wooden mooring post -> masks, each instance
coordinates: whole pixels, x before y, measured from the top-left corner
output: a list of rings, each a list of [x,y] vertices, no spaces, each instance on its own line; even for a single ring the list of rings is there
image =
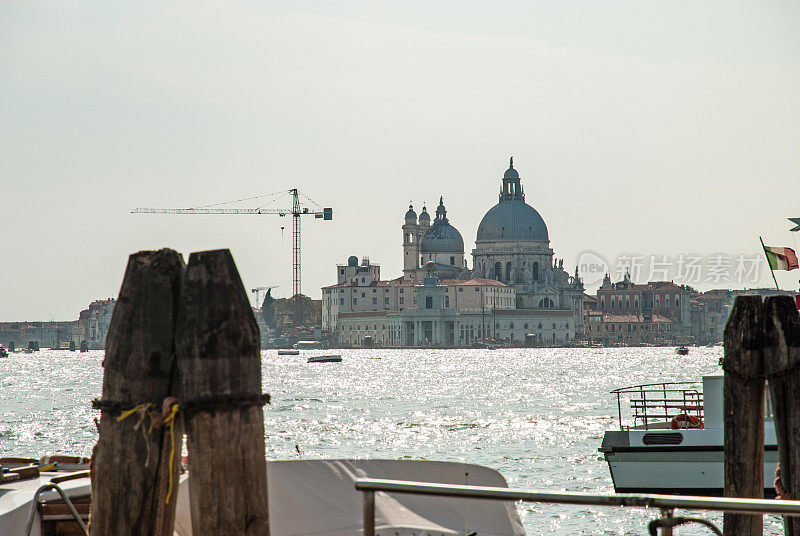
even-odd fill
[[[765,368],[772,404],[780,467],[780,486],[783,491],[783,498],[800,500],[800,319],[794,300],[789,296],[775,296],[765,299],[765,347],[764,352]],[[785,517],[786,536],[800,536],[800,517]]]
[[[763,498],[764,486],[764,414],[765,392],[763,357],[763,304],[760,296],[746,295],[737,297],[724,332],[724,356],[723,360],[724,378],[723,398],[724,418],[724,495],[729,497],[752,498]],[[726,536],[757,536],[763,534],[763,518],[759,515],[725,513],[723,517],[723,531]]]
[[[104,373],[102,397],[93,404],[102,411],[98,426],[99,438],[93,453],[91,468],[92,502],[89,533],[100,536],[172,536],[176,501],[168,505],[159,490],[171,475],[176,483],[179,464],[169,465],[163,454],[169,451],[170,434],[163,428],[149,429],[153,413],[160,414],[163,402],[172,390],[171,380],[174,374],[173,335],[177,301],[184,269],[183,259],[177,252],[168,250],[138,252],[130,257],[110,326],[103,363]],[[178,430],[175,434],[179,453],[182,434]]]
[[[267,482],[262,405],[265,401],[261,393],[261,369],[259,332],[247,295],[229,250],[192,253],[189,259],[178,314],[175,337],[180,389],[179,394],[188,440],[192,529],[194,534],[222,536],[268,536]]]
[[[748,498],[762,498],[764,489],[764,424],[766,379],[769,383],[780,468],[780,482],[784,499],[800,499],[800,319],[794,300],[788,296],[769,296],[763,304],[760,296],[745,295],[737,297],[725,330],[724,385],[725,496]],[[763,515],[725,514],[723,525],[725,536],[754,536],[763,534]],[[784,520],[786,536],[800,536],[800,518],[786,516]]]

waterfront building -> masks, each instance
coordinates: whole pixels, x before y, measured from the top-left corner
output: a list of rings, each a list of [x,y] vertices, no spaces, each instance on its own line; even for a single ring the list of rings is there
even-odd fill
[[[395,279],[381,280],[380,266],[364,258],[360,264],[355,256],[349,258],[347,264],[337,266],[337,284],[322,288],[322,327],[334,343],[357,346],[365,341],[380,346],[465,346],[484,339],[501,340],[513,345],[521,345],[529,334],[538,344],[557,345],[573,342],[583,331],[583,285],[576,273],[573,277],[563,269],[563,260],[554,260],[546,225],[538,212],[526,203],[520,178],[512,162],[504,175],[498,204],[486,213],[478,230],[472,271],[467,266],[462,235],[450,222],[442,196],[432,222],[425,205],[418,217],[411,204],[403,219],[403,275]]]

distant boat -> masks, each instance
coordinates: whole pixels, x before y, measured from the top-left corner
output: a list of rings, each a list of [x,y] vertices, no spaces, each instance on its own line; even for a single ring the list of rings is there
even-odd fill
[[[307,362],[310,363],[333,362],[341,362],[343,358],[339,355],[321,355],[317,356],[309,357]]]
[[[8,353],[1,345],[0,347],[0,358],[6,358],[8,357]]]
[[[277,354],[280,355],[299,355],[300,351],[296,349],[284,349],[282,350],[278,350]]]
[[[689,348],[685,346],[680,346],[676,348],[676,354],[681,355],[687,355],[689,352]]]

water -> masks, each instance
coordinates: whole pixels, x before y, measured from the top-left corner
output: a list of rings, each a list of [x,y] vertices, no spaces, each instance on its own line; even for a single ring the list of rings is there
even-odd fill
[[[513,487],[590,492],[614,492],[608,469],[597,450],[605,430],[616,427],[616,402],[607,392],[625,385],[663,381],[695,381],[705,374],[720,373],[721,348],[692,348],[689,356],[677,356],[672,348],[613,348],[601,349],[420,350],[344,350],[342,364],[306,364],[306,357],[319,351],[304,352],[304,356],[277,356],[275,351],[263,352],[263,386],[272,396],[272,404],[265,408],[268,459],[297,458],[296,445],[305,458],[411,458],[479,463],[499,470]],[[102,352],[76,353],[43,350],[34,354],[14,354],[0,363],[0,454],[37,457],[50,452],[89,455],[97,437],[93,420],[99,413],[90,408],[89,400],[100,395]],[[647,534],[646,524],[656,513],[630,509],[521,504],[518,509],[528,534]],[[764,518],[768,534],[783,533],[777,518]],[[706,534],[703,529],[681,528],[678,534]]]

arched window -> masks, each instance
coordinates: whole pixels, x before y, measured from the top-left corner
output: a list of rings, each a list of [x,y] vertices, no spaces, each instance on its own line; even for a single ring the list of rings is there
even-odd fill
[[[611,307],[612,309],[615,308],[615,298],[612,297],[611,302]]]
[[[533,279],[534,281],[538,281],[539,277],[539,263],[534,261],[533,266]]]
[[[539,304],[539,308],[554,308],[554,303],[552,299],[550,298],[544,298],[540,300]]]
[[[605,300],[603,299],[601,299],[601,308],[604,309],[605,307]]]
[[[445,307],[449,307],[449,300],[450,302],[449,296],[446,295],[445,298]]]
[[[502,279],[502,263],[500,262],[496,262],[494,266],[494,273],[495,277],[498,281]]]
[[[507,261],[506,265],[505,276],[505,281],[509,283],[513,283],[513,281],[511,281],[511,273],[512,263]]]

